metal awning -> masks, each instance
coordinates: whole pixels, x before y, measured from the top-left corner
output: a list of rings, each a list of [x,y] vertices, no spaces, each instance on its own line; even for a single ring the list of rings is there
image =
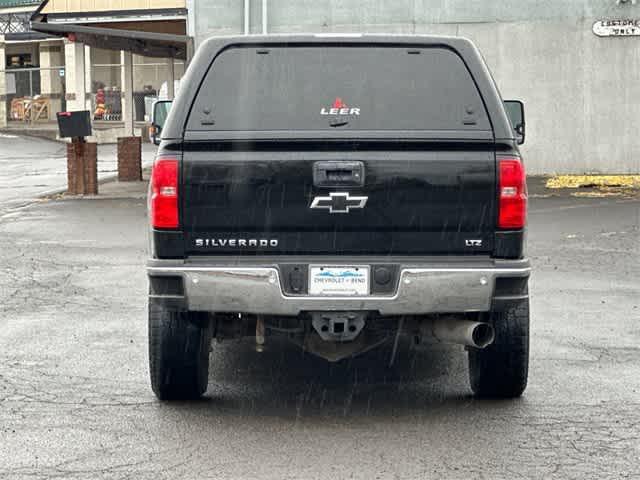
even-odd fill
[[[189,49],[190,51],[191,40],[189,36],[161,33],[137,31],[112,28],[97,27],[73,24],[55,24],[33,19],[31,23],[31,30],[67,38],[73,41],[81,42],[87,45],[104,49],[122,50],[149,57],[156,57],[173,58],[187,60]]]

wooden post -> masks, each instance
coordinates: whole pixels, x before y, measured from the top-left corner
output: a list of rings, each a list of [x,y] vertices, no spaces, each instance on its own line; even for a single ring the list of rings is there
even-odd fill
[[[132,52],[126,51],[121,51],[122,65],[122,88],[123,92],[122,105],[122,110],[125,134],[124,132],[124,137],[130,137],[134,135],[134,124],[135,110],[133,102],[133,75]]]
[[[167,100],[174,100],[175,94],[175,73],[174,58],[167,58],[168,73],[167,94]]]

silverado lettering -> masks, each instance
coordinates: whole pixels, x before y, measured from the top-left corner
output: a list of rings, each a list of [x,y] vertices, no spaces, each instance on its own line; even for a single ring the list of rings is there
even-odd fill
[[[194,240],[196,247],[271,247],[278,247],[278,239],[246,239],[240,238],[241,239],[232,238],[228,239],[222,238],[198,238]]]

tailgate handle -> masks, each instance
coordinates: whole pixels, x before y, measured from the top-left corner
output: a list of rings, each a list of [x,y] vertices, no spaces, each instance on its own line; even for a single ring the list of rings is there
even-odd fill
[[[315,162],[313,166],[313,175],[314,185],[318,187],[362,186],[364,185],[364,166],[363,162],[357,161],[322,161],[320,162]]]

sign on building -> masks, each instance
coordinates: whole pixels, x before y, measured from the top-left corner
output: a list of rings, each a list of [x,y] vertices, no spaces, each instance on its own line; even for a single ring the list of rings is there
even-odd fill
[[[624,20],[603,20],[595,22],[593,26],[593,33],[601,37],[614,36],[640,36],[640,19],[628,19]]]

